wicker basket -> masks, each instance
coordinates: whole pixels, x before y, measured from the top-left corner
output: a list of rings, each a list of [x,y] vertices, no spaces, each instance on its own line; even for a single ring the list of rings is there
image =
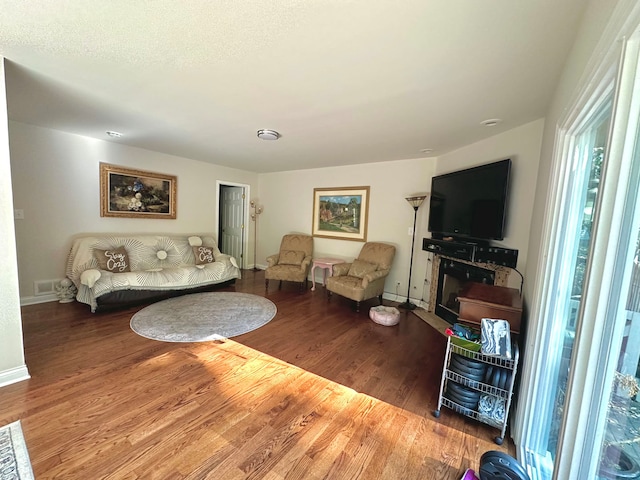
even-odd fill
[[[372,307],[369,312],[369,316],[375,323],[386,326],[391,326],[395,325],[399,323],[400,315],[399,310],[394,307],[388,307],[381,305],[380,306]]]

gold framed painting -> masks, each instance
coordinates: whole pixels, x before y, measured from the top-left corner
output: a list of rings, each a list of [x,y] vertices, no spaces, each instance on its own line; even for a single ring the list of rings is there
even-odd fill
[[[177,176],[132,169],[105,163],[100,163],[100,193],[101,217],[120,217],[166,219],[176,219]]]
[[[366,242],[367,238],[367,231],[369,196],[370,186],[359,186],[357,187],[315,188],[314,192],[312,236],[318,237]]]

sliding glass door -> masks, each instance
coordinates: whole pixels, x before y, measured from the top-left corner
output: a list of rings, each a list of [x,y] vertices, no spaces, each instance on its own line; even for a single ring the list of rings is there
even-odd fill
[[[544,418],[542,431],[545,455],[555,461],[566,405],[571,362],[578,324],[578,318],[585,289],[585,275],[590,262],[593,226],[602,170],[602,162],[606,152],[608,135],[611,118],[612,94],[607,94],[581,132],[576,136],[572,149],[572,160],[567,171],[565,188],[566,202],[558,248],[560,253],[557,257],[554,282],[552,288],[556,293],[548,304],[548,318],[552,319],[551,329],[555,345],[547,359],[551,379],[546,409],[550,414]]]
[[[607,479],[628,478],[640,478],[640,305],[640,261],[639,257],[640,237],[638,233],[638,225],[640,221],[640,210],[638,206],[638,194],[640,158],[636,151],[632,175],[633,180],[624,208],[623,232],[618,242],[618,261],[615,267],[615,277],[620,279],[605,318],[606,328],[612,330],[610,364],[613,369],[612,375],[603,372],[610,394],[603,408],[604,424],[601,431],[592,433],[598,438],[597,449],[599,453],[597,465],[598,478]]]
[[[568,394],[577,335],[580,325],[580,314],[586,287],[585,281],[592,254],[592,237],[602,178],[602,167],[607,151],[613,101],[613,81],[594,100],[575,132],[566,134],[561,145],[565,158],[563,168],[558,174],[555,194],[557,213],[551,226],[555,247],[550,257],[544,295],[545,299],[539,315],[545,319],[537,336],[544,337],[544,343],[538,354],[535,373],[538,377],[537,392],[530,413],[532,420],[525,447],[523,462],[528,464],[536,479],[552,479],[561,440],[567,408]]]
[[[590,94],[558,133],[556,169],[549,203],[550,217],[545,235],[549,250],[543,268],[533,313],[538,317],[530,334],[535,335],[528,366],[530,378],[523,388],[525,396],[520,457],[534,479],[640,479],[640,102],[640,30],[617,44],[619,63],[602,69],[598,81],[590,84]]]

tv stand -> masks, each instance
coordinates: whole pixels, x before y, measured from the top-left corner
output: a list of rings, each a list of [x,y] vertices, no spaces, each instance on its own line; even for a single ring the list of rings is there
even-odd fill
[[[518,250],[509,249],[501,247],[494,247],[488,243],[476,243],[459,241],[455,239],[449,240],[433,238],[423,238],[423,244],[422,249],[436,254],[460,259],[478,263],[486,263],[500,265],[511,268],[515,268],[517,264]]]

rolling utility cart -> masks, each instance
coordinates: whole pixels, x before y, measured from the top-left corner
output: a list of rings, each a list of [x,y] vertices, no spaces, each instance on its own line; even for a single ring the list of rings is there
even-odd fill
[[[449,335],[447,344],[437,409],[433,413],[435,417],[439,417],[442,406],[499,429],[501,434],[495,437],[496,444],[502,445],[506,429],[519,357],[519,350],[516,342],[512,342],[511,358],[486,355],[479,352],[480,344]]]

